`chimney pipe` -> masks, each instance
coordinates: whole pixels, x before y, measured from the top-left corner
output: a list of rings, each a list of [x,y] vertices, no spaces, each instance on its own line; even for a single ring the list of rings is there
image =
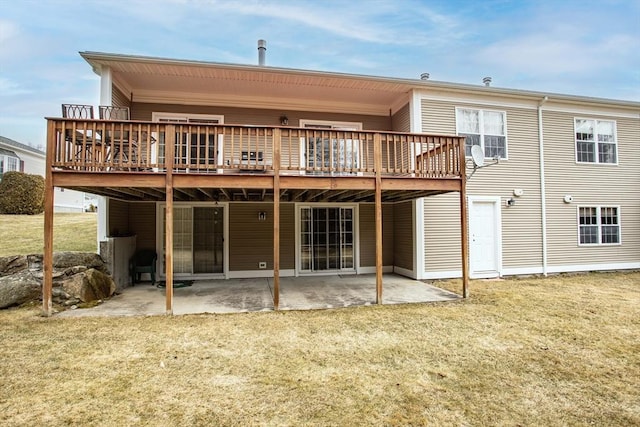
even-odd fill
[[[483,84],[484,82],[485,86],[489,87],[492,81],[492,78],[490,77],[484,77],[483,80]]]
[[[428,80],[430,76],[430,74],[428,73],[423,73],[420,75],[420,79],[423,80]]]
[[[259,63],[260,67],[265,65],[266,45],[266,40],[260,39],[258,42]]]

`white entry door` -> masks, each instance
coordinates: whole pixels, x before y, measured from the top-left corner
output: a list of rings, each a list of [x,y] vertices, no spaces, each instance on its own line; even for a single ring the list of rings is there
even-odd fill
[[[469,197],[469,208],[470,272],[472,277],[477,278],[495,277],[499,276],[502,264],[501,253],[501,228],[500,205],[500,198],[486,197]]]

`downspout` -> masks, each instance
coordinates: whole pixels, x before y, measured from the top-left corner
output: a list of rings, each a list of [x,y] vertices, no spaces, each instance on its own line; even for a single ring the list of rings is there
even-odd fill
[[[544,96],[538,104],[538,131],[539,135],[540,177],[541,204],[542,234],[542,251],[543,275],[548,276],[547,249],[547,233],[546,210],[546,189],[545,176],[544,153],[543,121],[542,110],[542,105],[548,101],[548,96]]]

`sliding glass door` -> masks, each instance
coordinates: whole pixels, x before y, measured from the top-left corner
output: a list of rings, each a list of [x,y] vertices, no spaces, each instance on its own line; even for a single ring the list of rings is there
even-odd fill
[[[201,206],[174,206],[173,233],[173,261],[174,274],[179,275],[206,274],[220,274],[224,272],[224,208],[217,206],[213,207]],[[163,207],[162,242],[163,254],[166,254],[165,228],[166,224],[166,211]],[[163,256],[163,266],[164,268],[165,256]]]
[[[302,207],[300,213],[300,271],[307,272],[354,270],[354,209],[350,207]]]

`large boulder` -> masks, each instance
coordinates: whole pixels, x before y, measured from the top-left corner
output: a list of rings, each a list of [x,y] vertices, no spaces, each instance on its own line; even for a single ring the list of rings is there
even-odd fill
[[[17,273],[0,277],[0,309],[23,304],[29,301],[36,300],[41,296],[41,282],[29,270],[24,270]]]
[[[77,266],[85,266],[89,269],[95,269],[104,273],[107,273],[107,267],[99,254],[82,252],[55,252],[53,258],[53,269],[66,269]]]
[[[94,268],[90,268],[85,271],[81,271],[66,278],[61,281],[60,286],[65,292],[71,296],[79,299],[83,302],[88,302],[105,299],[113,295],[116,290],[116,285],[112,278],[106,274]]]
[[[21,255],[13,255],[15,256],[0,257],[0,277],[17,273],[28,268],[27,256]]]

